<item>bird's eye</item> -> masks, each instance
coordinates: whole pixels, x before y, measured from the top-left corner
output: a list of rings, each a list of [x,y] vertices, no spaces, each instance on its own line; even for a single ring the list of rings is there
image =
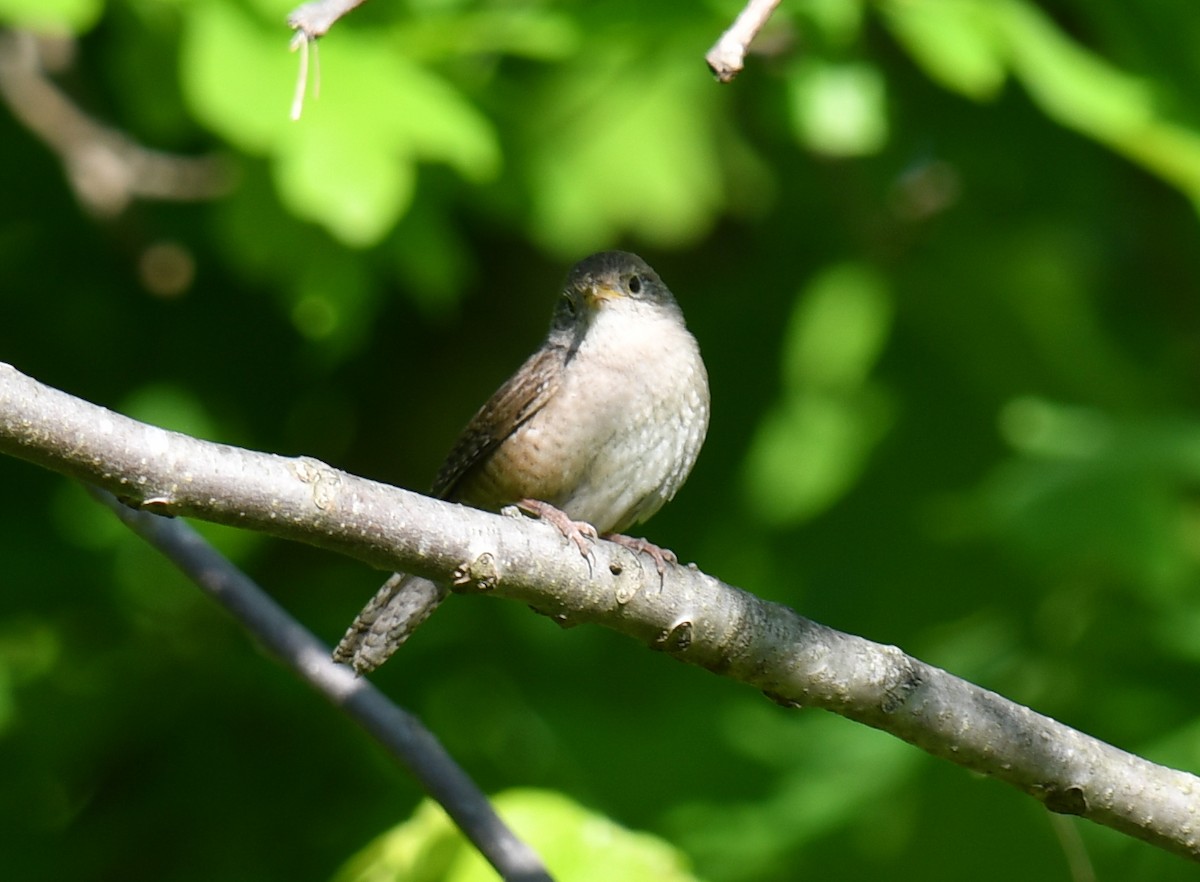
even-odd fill
[[[635,273],[629,279],[627,285],[628,291],[635,296],[641,292],[643,283],[641,277]]]

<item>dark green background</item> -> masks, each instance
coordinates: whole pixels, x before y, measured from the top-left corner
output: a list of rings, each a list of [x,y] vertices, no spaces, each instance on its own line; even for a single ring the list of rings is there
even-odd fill
[[[421,489],[460,425],[541,338],[564,270],[586,252],[617,246],[641,252],[673,288],[703,349],[712,380],[713,426],[693,478],[645,532],[706,571],[825,623],[903,649],[1116,745],[1181,768],[1200,769],[1200,419],[1200,235],[1200,12],[1191,0],[1006,3],[785,3],[744,75],[729,87],[713,84],[700,59],[738,3],[371,3],[323,40],[322,99],[288,124],[289,82],[259,79],[247,46],[204,45],[196,19],[220,9],[259,36],[265,57],[295,72],[273,4],[120,2],[79,13],[76,62],[57,81],[91,115],[159,150],[222,153],[237,172],[230,196],[205,204],[136,203],[115,218],[83,212],[46,146],[0,109],[0,358],[50,385],[148,421],[258,450],[315,456],[351,472]],[[320,879],[413,809],[417,788],[355,729],[272,663],[215,608],[66,480],[16,461],[0,461],[0,875],[7,879]],[[486,789],[543,786],[684,848],[704,879],[1089,879],[1191,879],[1192,865],[1085,822],[1053,818],[1031,799],[837,717],[779,709],[744,687],[680,665],[596,628],[565,631],[513,604],[475,597],[450,602],[374,680],[424,719]],[[415,173],[415,190],[359,240],[339,226],[335,162],[303,173],[335,195],[299,195],[286,152],[331,125],[345,138],[337,174],[369,168],[376,123],[394,111],[384,79],[348,90],[337,45],[363,40],[442,79],[490,130],[495,162],[450,159],[469,126],[390,161]],[[312,630],[333,642],[382,575],[308,548],[205,527],[213,539]],[[850,71],[867,85],[863,129],[836,148],[802,125],[821,75]],[[147,247],[169,240],[195,259],[195,280],[176,297],[151,294],[137,270]],[[951,14],[966,31],[944,38],[963,53],[935,68],[936,38],[903,37],[906,13],[937,29]],[[548,222],[542,208],[567,192],[561,173],[585,195]],[[869,290],[812,287],[840,265]],[[251,89],[203,80],[204,63]],[[863,333],[866,354],[837,367]],[[207,88],[234,109],[222,119]],[[418,128],[431,133],[443,103]]]

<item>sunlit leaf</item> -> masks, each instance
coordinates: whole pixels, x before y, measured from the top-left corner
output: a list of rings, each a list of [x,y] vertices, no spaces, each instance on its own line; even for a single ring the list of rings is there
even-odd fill
[[[196,116],[240,149],[264,155],[275,148],[288,132],[287,106],[297,70],[296,57],[281,50],[280,37],[230,3],[218,0],[191,6],[186,17],[181,52],[181,76],[186,95]]]
[[[577,254],[602,246],[626,232],[661,247],[692,241],[709,227],[722,200],[723,178],[711,138],[704,134],[714,121],[718,98],[705,78],[695,78],[693,70],[649,53],[633,66],[627,52],[613,53],[610,47],[600,46],[610,54],[589,55],[585,64],[566,71],[545,101],[549,110],[543,118],[531,120],[530,158],[526,169],[531,182],[533,232],[546,246],[565,254]]]
[[[783,397],[761,421],[746,460],[746,490],[753,509],[767,519],[781,524],[810,518],[831,506],[854,485],[891,418],[887,398],[871,386],[869,377],[890,333],[892,306],[883,278],[868,266],[850,263],[830,267],[812,279],[796,302],[784,342],[783,369],[785,384]]]
[[[797,66],[789,80],[790,107],[792,123],[798,139],[809,149],[832,156],[860,156],[876,152],[887,142],[888,132],[885,82],[880,72],[871,65],[860,63],[830,63],[818,60],[811,60]]]
[[[389,156],[379,151],[362,149],[360,137],[338,126],[319,126],[311,129],[277,157],[273,170],[282,201],[297,216],[323,225],[346,244],[362,247],[377,242],[408,208],[414,190],[416,170],[410,157]]]
[[[998,19],[1005,28],[1015,71],[1045,111],[1059,122],[1108,143],[1187,192],[1193,200],[1200,200],[1200,134],[1163,117],[1150,82],[1124,71],[1070,39],[1040,9],[1022,0],[1006,0],[1002,7],[1004,14]]]
[[[915,60],[922,65],[929,75],[947,87],[979,100],[992,98],[1002,87],[1007,71],[1007,55],[1005,42],[996,25],[994,0],[884,0],[880,7],[889,26]]]
[[[883,276],[864,264],[848,263],[827,268],[810,282],[797,302],[785,337],[784,376],[796,388],[852,388],[864,383],[888,339],[892,318],[892,307]]]
[[[370,35],[341,30],[338,39],[322,45],[321,97],[310,96],[298,123],[287,118],[290,93],[297,69],[297,57],[284,52],[280,32],[262,26],[231,6],[215,0],[191,11],[183,61],[184,81],[198,114],[211,126],[243,149],[273,158],[276,180],[283,201],[298,215],[321,224],[346,243],[360,247],[376,243],[409,208],[419,161],[444,162],[476,182],[495,174],[499,165],[499,148],[489,123],[445,80],[400,56],[387,41]]]
[[[930,75],[948,87],[981,101],[998,93],[1008,72],[1020,81],[1046,113],[1057,122],[1099,140],[1184,190],[1194,200],[1200,201],[1200,133],[1163,115],[1161,102],[1148,80],[1129,73],[1071,37],[1039,7],[1025,0],[888,0],[881,7],[892,31]]]
[[[998,6],[1003,12],[996,20],[1003,26],[1005,39],[1014,69],[1044,108],[1063,124],[1108,137],[1119,137],[1150,122],[1154,114],[1152,95],[1147,83],[1121,70],[1071,39],[1041,10],[1023,0],[1005,0]]]
[[[539,854],[555,877],[566,882],[606,882],[615,878],[628,882],[694,882],[683,855],[663,840],[644,833],[631,832],[559,794],[550,791],[518,790],[497,795],[492,802],[501,816]],[[335,882],[383,882],[387,880],[459,882],[490,882],[496,873],[449,822],[441,808],[426,801],[418,809],[412,819],[384,834],[352,859],[335,878]]]
[[[884,399],[875,394],[828,395],[816,393],[794,393],[772,409],[761,421],[746,459],[746,491],[751,509],[766,520],[779,524],[799,522],[819,514],[843,496],[855,484],[889,421],[889,409]]]
[[[93,26],[104,10],[104,0],[0,0],[0,23],[42,32],[67,32],[77,34],[85,32]]]

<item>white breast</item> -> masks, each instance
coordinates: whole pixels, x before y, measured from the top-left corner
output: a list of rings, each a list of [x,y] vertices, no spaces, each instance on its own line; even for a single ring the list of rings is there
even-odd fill
[[[570,457],[578,467],[576,487],[556,504],[573,517],[588,521],[602,532],[619,532],[650,517],[676,493],[693,467],[707,431],[709,412],[707,375],[695,340],[678,318],[642,303],[626,301],[601,308],[574,358],[569,362],[554,409],[557,415],[570,414],[573,425],[563,442],[575,446]]]

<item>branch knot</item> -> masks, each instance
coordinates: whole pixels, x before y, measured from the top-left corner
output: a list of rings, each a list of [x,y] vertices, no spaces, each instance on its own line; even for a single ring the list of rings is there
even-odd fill
[[[472,585],[480,591],[488,591],[496,587],[500,579],[500,572],[494,555],[489,552],[484,552],[472,561],[461,564],[453,572],[452,584],[457,588],[468,585]]]
[[[336,510],[336,502],[341,481],[337,471],[325,463],[312,457],[300,456],[293,461],[293,469],[298,479],[303,483],[310,484],[313,504],[321,511]]]

